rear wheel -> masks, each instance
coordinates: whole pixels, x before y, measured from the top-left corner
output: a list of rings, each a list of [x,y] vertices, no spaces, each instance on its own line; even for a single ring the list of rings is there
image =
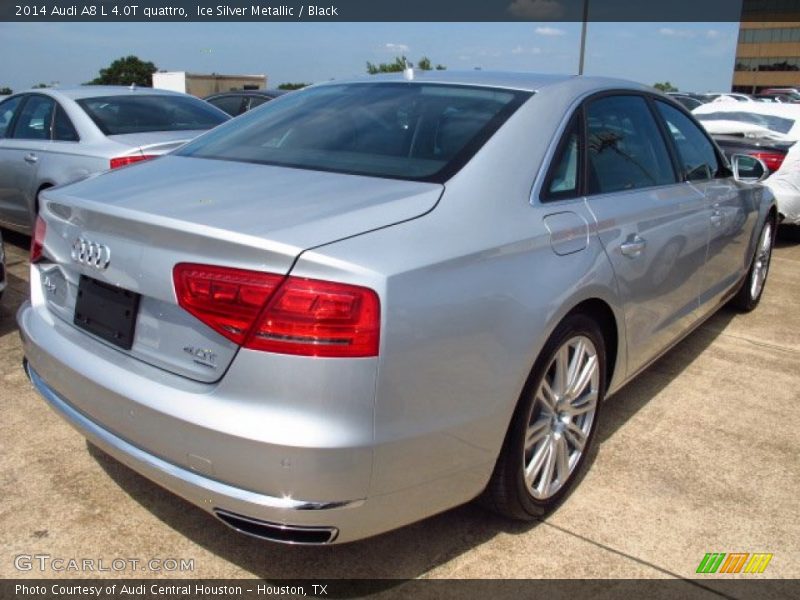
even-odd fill
[[[574,485],[585,462],[595,433],[599,406],[605,390],[605,344],[600,328],[591,318],[577,313],[568,317],[558,326],[546,344],[532,371],[517,408],[485,497],[490,508],[507,517],[529,520],[543,515],[556,507]]]
[[[775,223],[769,216],[761,231],[750,269],[740,289],[731,301],[732,306],[744,312],[749,312],[755,309],[761,299],[768,274],[775,235]]]

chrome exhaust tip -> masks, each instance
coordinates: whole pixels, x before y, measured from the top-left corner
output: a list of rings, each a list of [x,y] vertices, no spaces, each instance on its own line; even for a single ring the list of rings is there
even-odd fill
[[[214,515],[225,524],[238,532],[253,537],[274,542],[302,545],[323,545],[332,543],[338,535],[338,529],[333,527],[311,526],[297,526],[272,523],[253,518],[240,515],[221,509],[214,509]]]

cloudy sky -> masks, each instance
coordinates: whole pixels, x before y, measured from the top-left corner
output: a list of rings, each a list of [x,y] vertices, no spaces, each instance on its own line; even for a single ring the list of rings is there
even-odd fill
[[[5,57],[0,71],[0,85],[20,90],[38,83],[58,82],[62,87],[88,81],[115,58],[131,54],[155,63],[159,69],[205,73],[268,74],[270,88],[284,82],[311,82],[364,74],[366,62],[390,61],[400,53],[415,61],[424,55],[452,69],[490,69],[555,73],[576,73],[578,66],[580,23],[303,23],[0,23],[0,56]],[[724,90],[730,88],[739,23],[590,23],[587,42],[586,73],[621,77],[649,84],[667,80],[683,90],[696,91]]]

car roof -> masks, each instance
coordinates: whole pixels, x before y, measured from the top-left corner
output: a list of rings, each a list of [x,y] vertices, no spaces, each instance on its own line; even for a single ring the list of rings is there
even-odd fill
[[[568,87],[573,85],[583,90],[594,88],[598,90],[613,88],[633,89],[655,91],[647,86],[627,80],[602,77],[567,75],[557,75],[521,72],[501,72],[477,70],[467,71],[434,70],[430,71],[415,70],[413,82],[452,84],[512,89],[533,92],[549,87],[561,86]],[[347,83],[391,82],[406,81],[404,73],[392,73],[388,74],[370,75],[350,79],[334,80],[316,85],[331,85]]]
[[[86,85],[67,88],[51,88],[29,89],[17,93],[41,93],[58,97],[69,98],[74,100],[105,96],[132,95],[160,95],[187,96],[183,93],[149,87],[119,86]]]

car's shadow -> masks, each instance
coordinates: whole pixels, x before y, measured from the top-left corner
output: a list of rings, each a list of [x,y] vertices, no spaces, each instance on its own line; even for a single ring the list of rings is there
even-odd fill
[[[199,509],[145,479],[96,448],[89,446],[91,455],[113,480],[133,498],[168,526],[221,558],[234,564],[260,578],[269,579],[304,578],[387,578],[399,580],[418,577],[490,540],[499,534],[524,534],[541,524],[513,522],[499,517],[474,504],[466,505],[392,532],[358,542],[329,547],[306,547],[278,545],[237,534]],[[716,338],[736,313],[724,308],[698,330],[689,336],[606,403],[599,422],[597,451],[602,452],[602,443],[612,436],[652,398],[683,372]]]

